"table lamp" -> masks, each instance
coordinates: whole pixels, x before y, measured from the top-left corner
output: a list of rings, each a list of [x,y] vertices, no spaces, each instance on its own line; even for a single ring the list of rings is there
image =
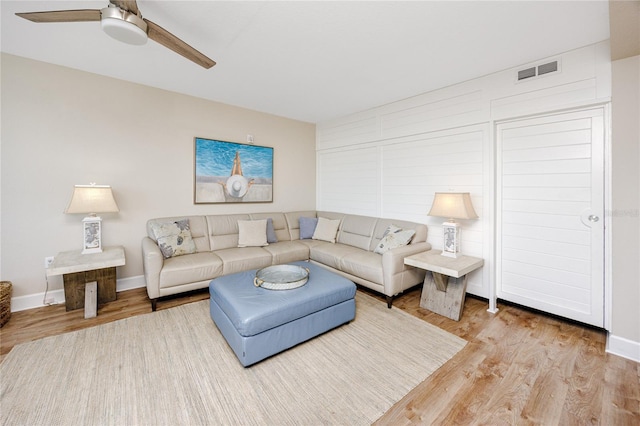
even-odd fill
[[[435,193],[434,202],[428,214],[430,216],[445,217],[449,219],[443,223],[443,246],[442,255],[450,257],[457,258],[460,250],[460,225],[453,219],[474,219],[478,217],[473,207],[469,193]]]
[[[65,212],[69,214],[78,213],[89,213],[83,220],[83,249],[82,254],[97,253],[102,252],[101,223],[102,219],[96,215],[102,213],[118,212],[119,210],[114,198],[111,187],[107,185],[97,185],[93,183],[89,185],[75,185],[71,200]]]

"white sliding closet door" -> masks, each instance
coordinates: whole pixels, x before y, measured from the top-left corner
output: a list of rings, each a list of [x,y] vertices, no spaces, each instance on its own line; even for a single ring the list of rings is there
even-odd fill
[[[497,281],[497,294],[499,298],[600,327],[604,325],[604,116],[602,108],[502,123],[497,126]]]

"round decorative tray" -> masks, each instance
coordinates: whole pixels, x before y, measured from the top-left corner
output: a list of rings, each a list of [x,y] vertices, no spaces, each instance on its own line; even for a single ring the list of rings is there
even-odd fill
[[[254,284],[256,287],[260,287],[271,290],[288,290],[297,288],[305,285],[308,280],[309,273],[309,269],[294,265],[274,265],[257,270],[254,280]]]

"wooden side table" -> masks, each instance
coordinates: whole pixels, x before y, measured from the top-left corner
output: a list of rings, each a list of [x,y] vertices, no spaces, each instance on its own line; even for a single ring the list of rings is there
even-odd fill
[[[463,310],[467,283],[467,274],[481,267],[484,263],[483,259],[463,255],[456,258],[443,256],[436,250],[421,253],[406,257],[403,263],[432,272],[426,274],[419,306],[459,322]]]
[[[102,304],[116,299],[116,267],[125,265],[125,255],[123,246],[115,246],[113,247],[105,247],[101,253],[82,254],[81,250],[62,252],[56,255],[53,262],[46,271],[47,276],[63,275],[65,295],[65,302],[67,311],[85,307],[85,318],[96,316],[98,303]]]

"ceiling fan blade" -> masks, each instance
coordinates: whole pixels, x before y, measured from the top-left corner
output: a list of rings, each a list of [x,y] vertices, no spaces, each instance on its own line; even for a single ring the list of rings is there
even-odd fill
[[[134,14],[136,15],[140,15],[139,8],[138,8],[136,0],[110,0],[110,3],[124,10]]]
[[[148,20],[143,18],[148,27],[147,33],[149,38],[190,60],[203,67],[208,69],[214,66],[216,62],[206,56],[158,25]]]
[[[100,10],[86,9],[74,10],[52,11],[38,12],[16,13],[16,15],[27,20],[38,23],[76,22],[96,21],[100,21],[101,17]]]

